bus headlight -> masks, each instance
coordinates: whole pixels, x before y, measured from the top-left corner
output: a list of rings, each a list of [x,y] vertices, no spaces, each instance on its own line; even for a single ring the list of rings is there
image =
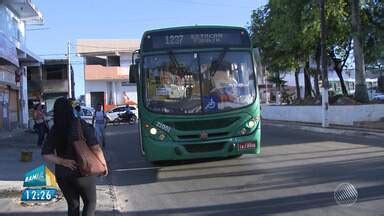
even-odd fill
[[[256,124],[256,122],[252,119],[248,121],[246,125],[247,128],[252,129]]]
[[[157,133],[157,129],[153,127],[152,127],[149,132],[150,132],[151,135],[156,135]]]
[[[248,131],[247,130],[246,128],[242,128],[240,131],[241,136],[242,135],[246,135]]]

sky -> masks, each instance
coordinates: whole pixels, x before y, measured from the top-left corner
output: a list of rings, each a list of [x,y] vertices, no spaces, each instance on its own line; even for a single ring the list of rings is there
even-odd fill
[[[82,58],[76,56],[76,39],[140,39],[144,31],[153,29],[189,25],[226,25],[248,27],[252,10],[266,4],[267,0],[158,0],[142,0],[138,1],[130,0],[53,0],[31,0],[42,13],[44,18],[44,25],[40,26],[35,25],[31,26],[27,26],[26,36],[27,40],[27,47],[32,51],[44,59],[57,58],[66,58],[67,44],[70,40],[71,46],[71,56],[75,79],[75,93],[77,97],[84,93],[84,79]]]

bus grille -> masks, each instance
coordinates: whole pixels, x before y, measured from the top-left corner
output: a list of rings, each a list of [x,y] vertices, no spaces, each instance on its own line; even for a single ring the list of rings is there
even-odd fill
[[[178,130],[184,131],[199,130],[199,131],[204,130],[215,129],[220,128],[224,128],[229,126],[235,122],[240,118],[238,117],[232,117],[230,118],[218,119],[204,120],[190,121],[170,122],[164,122],[165,124]]]
[[[192,134],[190,135],[178,135],[177,137],[182,140],[191,139],[200,139],[201,134]],[[230,133],[226,132],[222,132],[218,133],[208,133],[208,138],[215,138],[224,137],[228,135]]]
[[[184,145],[184,148],[190,153],[199,153],[208,152],[219,151],[223,149],[224,148],[225,142],[221,142],[217,143],[201,144],[188,144]]]

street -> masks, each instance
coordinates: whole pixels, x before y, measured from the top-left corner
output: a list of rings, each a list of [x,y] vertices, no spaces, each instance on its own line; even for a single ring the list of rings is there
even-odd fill
[[[181,162],[174,164],[164,164],[160,166],[155,166],[147,162],[139,153],[137,127],[126,125],[108,127],[107,136],[107,149],[110,160],[111,178],[114,191],[116,197],[115,208],[124,215],[259,215],[266,214],[289,215],[381,215],[384,210],[382,205],[384,197],[384,161],[383,142],[379,138],[351,137],[295,130],[288,127],[280,127],[269,125],[263,125],[262,132],[262,152],[260,156],[246,155],[238,158],[209,160],[190,162]],[[334,199],[334,192],[341,183],[350,183],[358,190],[358,197],[357,202],[351,206],[339,206]]]

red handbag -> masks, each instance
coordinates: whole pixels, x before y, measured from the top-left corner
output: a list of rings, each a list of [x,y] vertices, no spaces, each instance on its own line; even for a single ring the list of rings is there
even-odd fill
[[[106,168],[102,163],[93,150],[87,145],[86,140],[84,136],[80,120],[78,120],[77,123],[78,136],[78,140],[74,141],[73,145],[76,153],[76,161],[81,174],[85,176],[97,175],[101,175],[105,174],[106,170]]]

